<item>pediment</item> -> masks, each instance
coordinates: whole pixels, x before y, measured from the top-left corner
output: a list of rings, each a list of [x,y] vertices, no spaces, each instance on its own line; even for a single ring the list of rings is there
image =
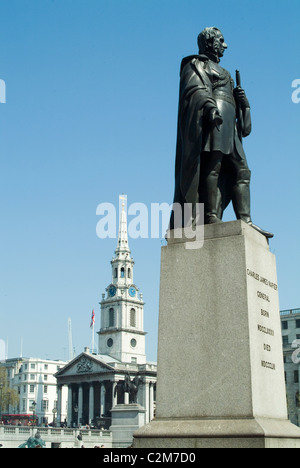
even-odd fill
[[[58,378],[72,376],[88,375],[95,374],[101,374],[114,371],[114,368],[105,362],[100,356],[96,355],[91,355],[87,353],[82,353],[57,372],[55,375]]]

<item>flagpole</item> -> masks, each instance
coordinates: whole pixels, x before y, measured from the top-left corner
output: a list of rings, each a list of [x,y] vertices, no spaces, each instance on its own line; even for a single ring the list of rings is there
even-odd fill
[[[94,337],[95,339],[94,334],[94,327],[95,325],[93,321],[92,330],[92,353],[94,353],[94,345],[95,341]]]
[[[92,346],[91,344],[92,353],[94,353],[95,343],[94,326],[95,328],[95,315],[94,310],[93,308],[92,313],[91,323],[90,327],[92,331]]]

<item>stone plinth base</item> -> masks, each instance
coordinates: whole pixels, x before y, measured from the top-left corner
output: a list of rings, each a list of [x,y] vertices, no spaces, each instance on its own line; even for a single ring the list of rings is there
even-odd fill
[[[204,245],[198,249],[187,247],[188,239],[177,239],[171,236],[166,247],[162,247],[161,268],[156,420],[135,433],[135,447],[242,447],[300,446],[300,430],[287,420],[287,412],[276,266],[275,256],[270,252],[267,239],[242,221],[204,226]]]
[[[131,446],[133,441],[133,434],[139,427],[143,426],[145,419],[145,409],[138,404],[119,404],[111,409],[112,419],[112,424],[110,427],[110,431],[112,431],[113,448],[126,448]]]
[[[194,449],[195,448],[300,448],[300,438],[299,429],[286,420],[279,420],[263,418],[262,419],[208,420],[198,420],[194,419],[188,420],[162,420],[156,419],[146,426],[140,429],[135,435],[134,447],[147,449],[156,448]]]

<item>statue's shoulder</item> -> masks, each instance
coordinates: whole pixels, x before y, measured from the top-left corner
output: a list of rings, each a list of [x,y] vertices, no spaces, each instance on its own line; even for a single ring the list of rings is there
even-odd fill
[[[195,66],[198,68],[205,68],[205,65],[208,59],[207,58],[200,55],[191,55],[182,59],[180,70],[180,73],[182,73],[185,68],[189,66]]]

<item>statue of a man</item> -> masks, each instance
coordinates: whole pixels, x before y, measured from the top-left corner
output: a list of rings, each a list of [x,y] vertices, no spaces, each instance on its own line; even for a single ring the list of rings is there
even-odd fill
[[[265,231],[252,223],[250,212],[250,179],[251,173],[248,166],[241,139],[248,136],[251,131],[250,105],[244,91],[240,86],[234,87],[234,82],[229,72],[219,65],[220,59],[227,48],[223,35],[219,29],[212,27],[204,29],[198,36],[199,54],[186,57],[182,60],[180,75],[180,87],[175,177],[175,190],[174,203],[179,203],[184,209],[184,204],[192,204],[193,208],[192,218],[196,217],[195,207],[197,203],[204,203],[204,224],[220,223],[222,219],[223,213],[228,204],[232,201],[237,219],[243,220],[268,238],[273,237],[273,234]],[[179,227],[174,225],[174,216],[172,216],[170,228]]]

